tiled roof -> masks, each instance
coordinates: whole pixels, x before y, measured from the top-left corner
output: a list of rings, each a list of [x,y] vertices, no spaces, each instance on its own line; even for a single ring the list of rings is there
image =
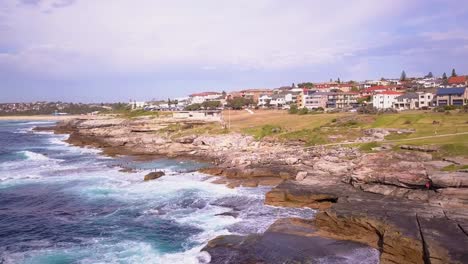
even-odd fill
[[[467,77],[465,76],[458,76],[454,77],[450,77],[448,80],[448,84],[463,84],[467,81]]]
[[[378,93],[378,94],[391,95],[400,95],[403,93],[392,91],[386,91],[382,92]]]

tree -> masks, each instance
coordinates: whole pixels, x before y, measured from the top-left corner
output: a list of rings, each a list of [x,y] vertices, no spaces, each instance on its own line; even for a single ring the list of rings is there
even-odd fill
[[[427,78],[433,78],[433,74],[434,73],[430,72],[424,77]]]
[[[338,76],[337,83],[340,84],[341,82],[341,81],[339,77]]]
[[[230,100],[228,100],[228,106],[232,108],[233,109],[239,110],[246,106],[253,104],[253,102],[252,100],[241,97],[237,97]]]
[[[297,114],[298,112],[298,108],[296,104],[292,104],[290,107],[289,112],[288,110],[289,114]]]
[[[224,91],[222,91],[222,97],[224,100],[227,96],[227,93]]]
[[[170,109],[172,103],[170,98],[168,98],[168,105]]]
[[[271,106],[271,99],[267,99],[266,102],[265,106],[268,108]]]
[[[192,104],[185,107],[185,110],[190,111],[196,111],[201,109],[201,104],[195,103],[197,104]]]
[[[315,85],[311,82],[305,82],[303,83],[299,83],[297,86],[300,88],[311,88]]]
[[[443,81],[444,80],[447,80],[447,76],[445,72],[444,72],[442,76]]]
[[[457,75],[455,71],[455,69],[452,69],[451,77],[457,77]]]
[[[407,77],[405,71],[403,70],[401,74],[400,81],[405,81]]]
[[[296,88],[295,83],[292,83],[291,87],[294,88]]]
[[[201,106],[202,107],[206,110],[211,110],[219,108],[221,106],[221,102],[219,101],[206,101],[202,103]]]

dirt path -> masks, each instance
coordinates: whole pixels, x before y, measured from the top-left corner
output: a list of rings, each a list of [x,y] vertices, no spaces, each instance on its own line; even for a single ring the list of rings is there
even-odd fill
[[[450,136],[463,135],[468,134],[468,132],[461,132],[459,133],[445,134],[430,136],[419,137],[403,139],[393,140],[373,141],[371,142],[382,143],[389,143],[405,141],[410,141],[415,140],[426,139],[442,137]],[[341,143],[335,143],[325,144],[309,147],[307,148],[311,148],[319,146],[326,146],[345,145],[359,144],[368,143],[372,143],[370,142],[343,142]]]

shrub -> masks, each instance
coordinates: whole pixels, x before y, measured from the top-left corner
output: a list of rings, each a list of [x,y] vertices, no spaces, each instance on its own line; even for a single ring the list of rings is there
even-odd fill
[[[357,109],[357,112],[360,114],[376,114],[378,113],[378,109],[370,105],[365,105],[367,106],[362,106]]]
[[[456,106],[450,105],[446,105],[448,106],[444,106],[444,110],[446,111],[455,110],[456,108]]]
[[[292,104],[290,107],[289,111],[288,109],[289,114],[297,114],[298,112],[298,108],[296,104]]]
[[[300,115],[305,115],[309,113],[309,110],[307,108],[303,108],[301,109],[296,113]]]

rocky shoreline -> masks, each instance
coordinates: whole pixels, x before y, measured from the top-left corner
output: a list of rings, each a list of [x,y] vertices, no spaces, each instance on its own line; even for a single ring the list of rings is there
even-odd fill
[[[332,147],[305,148],[299,143],[286,144],[267,140],[257,141],[252,137],[239,134],[204,135],[175,135],[170,126],[189,127],[197,126],[198,122],[183,122],[169,118],[139,119],[100,118],[96,119],[74,119],[62,121],[52,128],[57,133],[70,133],[68,142],[74,145],[100,147],[107,155],[144,155],[187,158],[212,162],[213,166],[201,172],[222,177],[216,182],[225,184],[233,188],[238,186],[253,187],[260,185],[275,186],[266,196],[265,203],[276,206],[307,207],[319,210],[314,219],[283,219],[274,223],[265,234],[245,237],[235,236],[217,237],[203,249],[211,254],[211,263],[296,263],[313,262],[325,253],[342,252],[365,244],[380,251],[380,263],[468,263],[468,173],[464,171],[445,172],[441,169],[451,164],[466,165],[468,161],[462,157],[445,160],[434,160],[430,152],[408,149],[399,151],[385,150],[375,153],[363,153],[354,148]],[[292,242],[294,247],[287,250],[283,246]]]

